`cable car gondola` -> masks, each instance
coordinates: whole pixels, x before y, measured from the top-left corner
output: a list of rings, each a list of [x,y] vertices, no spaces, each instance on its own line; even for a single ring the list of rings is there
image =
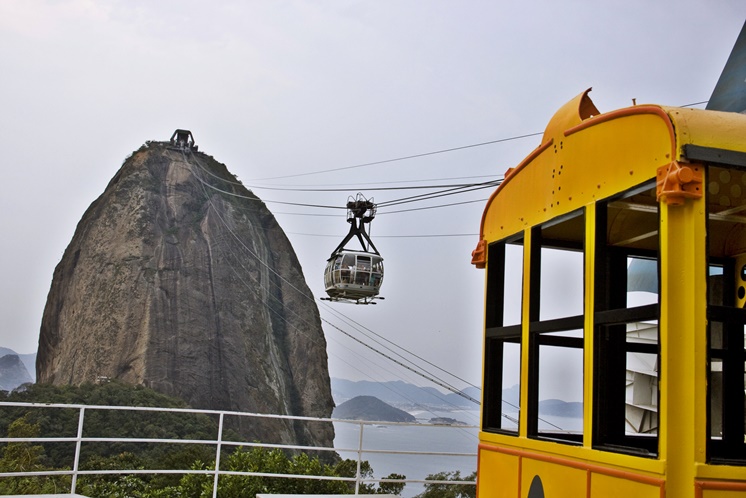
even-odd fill
[[[347,204],[347,221],[351,226],[348,234],[332,253],[327,262],[324,276],[325,282],[325,287],[328,297],[323,299],[333,301],[351,302],[357,304],[374,304],[373,299],[384,299],[378,296],[384,273],[383,266],[383,260],[364,227],[374,219],[376,212],[376,207],[372,199],[368,200],[359,192],[354,200],[351,196]],[[345,250],[345,245],[356,236],[362,246],[362,250]]]

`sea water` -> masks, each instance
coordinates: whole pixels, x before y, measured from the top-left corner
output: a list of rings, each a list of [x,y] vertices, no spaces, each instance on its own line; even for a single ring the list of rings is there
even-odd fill
[[[382,423],[363,426],[362,460],[368,461],[372,468],[376,479],[381,479],[393,473],[404,475],[408,479],[421,480],[436,473],[459,471],[462,479],[476,471],[478,440],[478,429],[459,426],[401,425]],[[359,445],[360,427],[359,423],[335,422],[335,447],[340,456],[345,459],[357,459],[357,449]],[[410,412],[424,425],[433,417],[447,417],[464,422],[470,426],[477,426],[479,422],[479,411],[450,412]],[[573,432],[582,431],[582,419],[541,415],[543,430],[552,430],[558,428]],[[384,453],[371,453],[370,450],[380,450],[422,452],[464,453],[471,456],[394,454]],[[424,485],[419,483],[407,483],[401,495],[404,498],[411,498],[425,490]],[[515,413],[509,415],[517,420],[519,414]]]
[[[461,479],[476,471],[476,456],[478,444],[478,429],[455,425],[448,426],[418,425],[401,425],[382,423],[373,425],[364,425],[362,434],[363,460],[368,461],[373,470],[373,477],[377,479],[383,478],[393,473],[404,475],[408,479],[424,479],[428,476],[442,472],[460,471]],[[355,450],[359,447],[360,427],[357,423],[335,422],[335,447],[343,459],[357,459],[357,451],[339,451],[343,449]],[[446,417],[458,420],[470,425],[478,425],[479,412],[471,411],[460,412],[412,412],[424,425],[431,417]],[[467,454],[470,456],[442,455],[425,455],[373,453],[369,450],[376,450]],[[410,498],[424,491],[424,485],[417,483],[407,483],[401,495],[405,498]]]

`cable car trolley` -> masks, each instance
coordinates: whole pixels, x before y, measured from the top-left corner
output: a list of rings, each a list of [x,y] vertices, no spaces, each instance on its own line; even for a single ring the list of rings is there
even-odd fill
[[[332,253],[327,263],[324,276],[325,287],[328,297],[323,299],[333,301],[351,302],[357,304],[374,304],[373,299],[384,299],[378,296],[384,273],[383,266],[383,259],[373,243],[365,227],[374,219],[376,212],[376,206],[372,199],[368,200],[359,192],[355,198],[349,197],[347,204],[347,221],[350,225],[350,229],[347,235]],[[363,250],[351,250],[345,249],[346,244],[355,237],[360,243]]]
[[[476,498],[634,497],[639,498],[729,498],[746,495],[746,340],[746,114],[643,104],[600,114],[585,91],[558,110],[548,125],[540,145],[512,170],[488,201],[481,220],[481,236],[471,262],[486,270],[483,347],[483,395]]]

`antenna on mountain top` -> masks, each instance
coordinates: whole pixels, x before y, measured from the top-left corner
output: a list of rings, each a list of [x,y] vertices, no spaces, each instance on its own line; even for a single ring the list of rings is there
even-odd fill
[[[176,150],[189,151],[198,151],[198,147],[195,143],[193,135],[189,130],[180,129],[176,129],[170,138],[170,142],[173,147],[172,148]]]

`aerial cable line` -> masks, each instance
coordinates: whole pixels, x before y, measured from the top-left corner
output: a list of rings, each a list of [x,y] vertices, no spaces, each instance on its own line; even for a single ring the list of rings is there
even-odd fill
[[[382,356],[410,371],[442,387],[451,392],[480,405],[479,401],[469,396],[456,388],[427,375],[417,371],[416,369],[405,364],[374,348],[363,341],[356,338],[330,322],[324,318],[320,318],[320,320],[330,325],[352,339]],[[241,240],[234,231],[230,228],[225,220],[212,202],[205,189],[209,185],[197,175],[194,175],[202,185],[205,196],[210,206],[223,225],[228,231],[239,243],[247,252],[253,256],[255,260],[265,267],[283,281],[291,288],[297,292],[303,297],[313,300],[313,297],[308,296],[268,265]],[[451,373],[433,364],[438,369],[466,383],[466,384],[479,389],[479,388]],[[231,269],[248,289],[249,287],[236,271],[231,264]],[[287,323],[287,319],[279,315],[279,313],[270,306],[269,311],[275,313],[280,318]],[[267,291],[271,290],[261,285],[254,277],[251,277],[260,289],[265,288]],[[355,321],[335,310],[335,312],[353,323],[357,323]],[[515,422],[515,419],[502,412],[502,415],[506,418]],[[562,430],[561,428],[547,421],[544,422],[558,429]],[[303,317],[292,311],[301,321],[306,321]],[[289,323],[298,332],[303,333],[300,329]],[[267,295],[277,300],[270,291]],[[189,165],[189,161],[185,158],[185,162]],[[417,354],[409,353],[418,358]],[[396,346],[403,350],[408,351],[404,348]],[[365,328],[374,334],[372,330]],[[431,363],[423,359],[427,363]],[[389,342],[394,343],[385,339]]]
[[[417,195],[389,201],[385,201],[378,204],[381,207],[385,207],[432,199],[436,199],[442,197],[466,193],[479,190],[482,190],[486,188],[492,188],[499,184],[501,181],[497,183],[491,181],[489,185],[482,185],[463,188],[443,190],[443,191]]]
[[[273,187],[288,187],[288,188],[301,186],[310,187],[346,187],[347,190],[360,190],[361,186],[378,185],[403,184],[410,183],[433,182],[460,180],[470,180],[480,178],[494,178],[501,175],[479,175],[475,176],[451,177],[441,178],[437,178],[409,180],[366,182],[358,183],[351,185],[347,183],[308,184],[269,184]],[[265,187],[256,187],[260,189]]]
[[[396,205],[408,202],[414,202],[418,200],[424,200],[433,199],[448,195],[452,195],[491,187],[499,184],[497,179],[495,181],[480,183],[473,188],[466,189],[462,187],[453,188],[438,192],[388,201],[379,204],[379,206]],[[326,209],[342,210],[347,208],[340,206],[325,205],[268,200],[264,200],[224,190],[214,186],[197,177],[206,187],[227,195],[242,198],[256,202],[271,203],[285,205]]]
[[[260,181],[308,176],[369,166],[383,164],[451,152],[516,140],[542,135],[544,131],[527,134],[462,146],[444,149],[383,160],[353,165],[344,167],[334,168],[312,172],[263,178],[252,179],[249,181]],[[705,104],[710,101],[708,100],[682,105],[678,107],[691,107],[697,105]],[[240,181],[233,182],[215,175],[210,172],[209,174],[229,183],[242,184]],[[255,187],[259,189],[265,187]]]
[[[444,369],[422,357],[411,351],[397,344],[356,321],[342,314],[328,305],[325,307],[334,313],[342,315],[345,319],[359,327],[401,350],[423,362],[435,368],[476,389],[481,390],[479,387],[468,381]]]
[[[382,211],[377,213],[377,215],[396,214],[431,209],[461,205],[481,202],[485,202],[489,199],[483,198],[481,199],[437,205],[418,208],[414,208],[391,211]],[[273,214],[278,215],[306,216],[327,217],[339,217],[339,214],[308,213],[278,212],[273,212]]]
[[[216,214],[218,218],[231,235],[238,241],[240,245],[260,263],[303,297],[315,301],[313,297],[308,295],[296,287],[290,282],[272,268],[247,246],[240,239],[237,235],[228,225],[212,202],[204,189],[205,187],[210,185],[197,175],[194,176],[202,184],[205,195],[210,206]],[[368,345],[362,341],[353,337],[350,333],[344,332],[341,328],[334,325],[326,319],[320,319],[330,325],[369,348],[377,352],[387,358],[415,373],[445,388],[450,391],[472,400],[478,404],[480,403],[472,398],[468,397],[453,386],[449,386],[443,382],[436,381],[431,377],[419,372],[414,368],[406,365],[398,361]],[[186,165],[190,165],[189,161],[185,158]],[[457,379],[455,375],[448,373]],[[354,323],[356,323],[350,319],[346,318]],[[262,284],[256,283],[261,287]],[[247,196],[239,196],[243,198]],[[235,274],[235,269],[232,268],[234,272]],[[224,192],[229,194],[231,192]],[[442,369],[444,372],[448,372]],[[303,320],[302,317],[299,319]]]
[[[375,377],[369,372],[365,372],[357,365],[345,360],[336,354],[337,359],[353,370],[379,383],[384,388],[390,392],[405,399],[414,405],[418,404],[415,400],[411,398],[404,392],[402,392],[395,387],[390,385],[387,381]],[[345,346],[339,341],[333,337],[329,337],[329,340],[333,341],[346,349],[352,354],[358,357],[358,361],[367,362],[371,363],[374,368],[382,371],[386,369],[386,366],[376,362],[373,358],[364,356]],[[440,395],[443,393],[437,392],[429,394],[436,397],[445,404],[449,405],[455,409],[462,408],[462,406],[456,405],[446,398]],[[403,372],[397,377],[404,379]],[[434,411],[426,410],[430,413],[434,415]],[[404,380],[410,380],[410,377]]]
[[[476,184],[471,183],[469,184],[453,184],[427,185],[387,187],[370,187],[362,189],[358,186],[353,186],[341,188],[299,188],[248,186],[246,188],[278,191],[301,192],[348,192],[352,190],[379,191],[411,190],[424,189],[448,188],[452,187],[457,188],[469,187]]]
[[[340,210],[342,209],[346,209],[345,207],[325,205],[317,205],[305,203],[298,203],[279,201],[264,200],[254,197],[252,197],[224,190],[211,185],[200,178],[196,177],[203,185],[224,194],[249,200],[256,202],[271,203],[286,205],[320,208]]]
[[[219,180],[232,185],[241,185],[248,189],[257,189],[279,191],[304,192],[348,192],[351,190],[360,190],[359,186],[347,186],[336,188],[319,188],[299,187],[295,186],[289,187],[244,185],[240,180],[232,181],[227,179],[212,172],[208,169],[197,163],[198,167],[207,174]],[[468,184],[424,185],[419,185],[408,187],[404,186],[386,187],[369,187],[362,190],[380,191],[397,190],[434,189],[438,188],[463,187],[474,185],[472,182]],[[410,183],[426,181],[437,181],[435,180],[413,180],[406,182],[387,182],[390,183]],[[464,177],[465,178],[495,178],[496,175],[486,175],[488,176]],[[371,185],[380,185],[380,182]],[[212,188],[219,190],[216,186]],[[440,180],[450,180],[448,178]],[[460,178],[451,178],[455,180]]]
[[[479,389],[478,387],[467,381],[443,369],[414,353],[365,327],[354,320],[341,313],[333,309],[327,305],[328,310],[338,315],[339,318],[355,329],[364,336],[379,345],[385,348],[398,357],[425,372],[440,382],[440,385],[447,386],[449,391],[454,392],[460,391],[456,387],[431,372],[426,371],[421,365],[418,365],[410,359],[405,357],[390,347],[378,340],[370,336],[365,331],[369,332],[384,341],[405,352],[411,356],[416,358],[453,377],[465,383],[469,386]]]
[[[449,207],[459,205],[470,204],[480,202],[485,202],[489,199],[477,199],[475,200],[467,201],[445,204],[424,207],[418,208],[413,208],[394,211],[387,211],[379,212],[377,215],[394,214],[432,209],[445,207]]]
[[[376,239],[387,238],[431,238],[454,237],[458,237],[467,236],[471,237],[480,235],[477,233],[462,233],[460,234],[432,234],[410,235],[377,235]],[[328,238],[339,238],[338,234],[317,234],[294,232],[285,232],[286,234],[293,235]]]
[[[265,263],[252,251],[246,246],[227,224],[223,218],[211,202],[208,196],[208,201],[218,217],[221,221],[230,234],[258,261],[268,269],[284,281],[303,296],[303,297],[307,297],[304,292],[301,291],[294,286],[275,271]],[[206,183],[202,179],[195,175],[195,176],[203,185],[203,190]],[[454,392],[459,392],[455,387],[451,386],[448,390]],[[443,381],[438,384],[444,387],[446,387],[445,381]],[[419,358],[418,356],[410,352],[407,352],[412,355]],[[358,323],[346,317],[345,318],[351,321],[354,323]],[[335,310],[335,312],[344,317],[343,315]],[[449,373],[449,375],[459,378],[454,375]],[[371,333],[375,334],[375,333],[368,329]],[[399,347],[403,350],[406,351],[406,349]],[[449,372],[445,371],[446,370],[440,369],[447,373]],[[381,337],[380,335],[376,334],[378,336]],[[423,359],[423,361],[428,361]],[[205,193],[206,195],[206,190]],[[312,299],[314,298],[309,298]],[[439,368],[441,367],[436,367]],[[434,374],[429,374],[432,375]],[[458,379],[461,380],[463,379]]]
[[[395,162],[461,150],[515,140],[535,136],[542,135],[542,132],[511,137],[473,144],[429,152],[405,156],[389,159],[359,164],[349,166],[317,171],[313,172],[253,179],[250,181],[260,181],[300,177],[352,169]]]
[[[440,382],[433,378],[426,375],[373,347],[339,327],[322,317],[321,320],[353,340],[404,368],[426,379],[431,382],[444,388],[480,406],[481,402],[461,391],[455,390],[449,386]]]
[[[498,178],[498,179],[485,182],[475,183],[456,186],[435,192],[425,193],[388,201],[381,202],[377,203],[379,207],[401,203],[404,201],[415,200],[422,198],[428,198],[432,196],[447,195],[451,195],[454,193],[460,193],[494,187],[502,183],[503,178]]]

